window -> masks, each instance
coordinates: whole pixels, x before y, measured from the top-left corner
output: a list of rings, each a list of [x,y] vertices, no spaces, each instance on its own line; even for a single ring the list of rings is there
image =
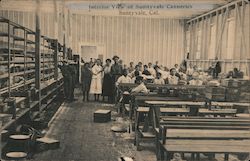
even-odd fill
[[[196,59],[200,59],[201,55],[201,42],[202,32],[200,29],[197,34],[197,38],[196,41],[197,39],[197,44],[196,55]]]
[[[216,55],[215,53],[216,39],[216,27],[215,25],[211,25],[210,32],[210,42],[209,46],[208,59],[215,59]]]
[[[223,56],[223,58],[228,59],[233,59],[234,52],[235,32],[235,21],[234,19],[230,19],[228,22],[227,38],[227,48],[226,52]]]

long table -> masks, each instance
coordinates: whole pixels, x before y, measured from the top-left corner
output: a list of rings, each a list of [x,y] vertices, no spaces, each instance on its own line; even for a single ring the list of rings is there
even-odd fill
[[[144,124],[142,128],[142,131],[146,133],[149,132],[151,126],[154,129],[159,127],[160,122],[160,114],[162,110],[163,112],[165,111],[160,108],[164,107],[171,107],[177,106],[181,107],[185,106],[187,108],[179,108],[177,107],[176,109],[182,109],[186,111],[186,109],[189,108],[189,115],[192,116],[198,116],[199,109],[201,108],[205,108],[206,106],[206,102],[204,101],[194,102],[196,101],[183,101],[177,100],[179,101],[168,100],[172,98],[151,97],[150,99],[154,100],[155,99],[161,99],[161,101],[149,101],[145,101],[145,105],[150,109],[147,111],[146,110],[147,116],[144,121]],[[241,104],[242,103],[234,103],[236,104],[228,103],[216,102],[212,105],[223,105],[226,107],[232,107],[228,105],[236,105],[234,104],[241,105]],[[137,95],[136,100],[145,100],[149,98],[150,97],[144,96],[138,96]],[[247,104],[245,103],[242,104],[243,105],[246,107]],[[137,127],[139,123],[136,123],[136,125]],[[164,99],[166,99],[166,101],[162,101]],[[176,113],[178,113],[178,110],[177,111]],[[173,98],[176,99],[178,98]],[[164,110],[167,111],[169,110]]]
[[[147,88],[161,88],[176,89],[184,89],[182,88],[187,89],[202,89],[206,87],[205,85],[200,86],[188,85],[176,85],[164,84],[162,85],[158,84],[148,83],[146,85]],[[120,85],[119,83],[119,88],[133,88],[137,86],[137,84],[133,83],[121,83]]]

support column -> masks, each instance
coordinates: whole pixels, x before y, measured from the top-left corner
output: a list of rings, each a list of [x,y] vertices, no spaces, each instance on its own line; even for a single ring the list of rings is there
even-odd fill
[[[36,26],[35,43],[35,86],[38,91],[39,110],[40,110],[41,104],[41,86],[40,88],[41,82],[41,60],[40,62],[41,56],[40,49],[41,39],[40,41],[41,36],[40,25],[40,0],[37,0],[36,16]]]

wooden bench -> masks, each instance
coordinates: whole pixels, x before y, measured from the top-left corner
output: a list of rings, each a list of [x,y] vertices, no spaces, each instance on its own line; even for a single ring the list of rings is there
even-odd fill
[[[136,114],[135,119],[136,117],[135,124],[135,144],[138,149],[141,140],[150,139],[154,139],[155,137],[155,135],[153,131],[152,130],[154,129],[149,130],[144,128],[148,126],[146,124],[149,122],[143,122],[145,127],[141,126],[140,125],[141,121],[140,119],[141,115],[144,115],[145,119],[149,119],[148,118],[150,108],[148,107],[138,107],[136,110]],[[164,115],[188,115],[190,111],[186,108],[173,108],[170,107],[166,108],[160,108],[160,113]]]
[[[164,121],[160,121],[160,128],[155,128],[156,140],[156,144],[157,158],[159,159],[170,160],[173,153],[191,153],[193,157],[195,153],[197,158],[191,158],[199,160],[199,154],[202,153],[212,154],[213,155],[218,153],[225,154],[225,160],[228,160],[228,154],[248,154],[250,149],[250,144],[247,145],[246,143],[250,142],[250,119],[222,118],[195,118],[193,117],[189,119],[187,118],[171,117],[173,118],[169,118],[161,119]]]
[[[200,116],[210,115],[219,116],[224,116],[222,117],[229,116],[236,116],[237,109],[210,109],[212,110],[206,109],[199,109],[199,110],[198,112]]]

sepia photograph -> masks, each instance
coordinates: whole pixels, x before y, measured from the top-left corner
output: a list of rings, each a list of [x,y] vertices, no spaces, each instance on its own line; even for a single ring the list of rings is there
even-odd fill
[[[0,0],[0,161],[250,161],[250,0]]]

